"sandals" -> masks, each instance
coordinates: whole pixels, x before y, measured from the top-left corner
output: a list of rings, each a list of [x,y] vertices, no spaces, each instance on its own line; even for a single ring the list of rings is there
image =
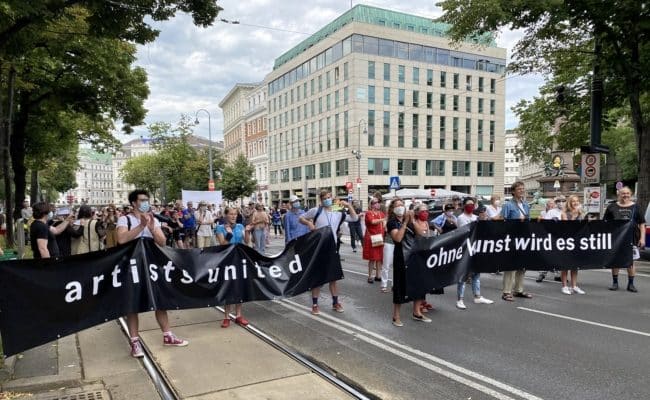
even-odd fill
[[[514,295],[514,297],[526,298],[529,299],[533,297],[530,293],[524,292],[516,292],[512,295]]]
[[[512,295],[507,293],[505,293],[501,295],[502,300],[512,302],[514,301],[514,299]]]

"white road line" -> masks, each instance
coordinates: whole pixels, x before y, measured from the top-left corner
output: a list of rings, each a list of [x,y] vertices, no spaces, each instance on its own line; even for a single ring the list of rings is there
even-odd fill
[[[650,337],[650,333],[629,329],[611,325],[609,325],[592,321],[581,319],[553,313],[532,309],[524,307],[517,307],[518,309],[559,318],[573,321],[596,326],[602,327],[610,329],[639,335],[643,336]]]
[[[524,391],[457,365],[409,346],[398,343],[393,340],[338,318],[322,313],[316,317],[311,315],[310,309],[300,304],[287,299],[275,302],[302,314],[309,316],[320,322],[340,331],[354,336],[381,349],[396,355],[441,375],[499,399],[507,400],[512,398],[481,384],[435,365],[431,364],[405,353],[405,351],[465,375],[477,381],[483,382],[527,400],[543,400],[538,397]],[[361,335],[360,332],[368,336]]]
[[[343,269],[344,272],[348,272],[354,274],[362,276],[367,276],[367,273],[360,272],[347,269]]]

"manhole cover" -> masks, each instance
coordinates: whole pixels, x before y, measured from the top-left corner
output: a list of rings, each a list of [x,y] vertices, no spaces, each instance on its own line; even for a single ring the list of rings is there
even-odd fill
[[[105,390],[95,390],[91,391],[87,391],[76,393],[61,393],[57,394],[53,393],[49,393],[35,394],[34,397],[30,397],[30,400],[110,400],[110,394]]]

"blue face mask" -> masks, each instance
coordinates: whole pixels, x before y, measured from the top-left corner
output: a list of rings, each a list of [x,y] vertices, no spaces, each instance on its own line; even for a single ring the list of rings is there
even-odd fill
[[[323,206],[327,207],[331,207],[333,203],[331,198],[328,198],[323,200]]]
[[[301,204],[300,201],[297,201],[292,203],[293,208],[300,208]]]
[[[145,213],[146,213],[150,210],[150,206],[148,201],[144,201],[142,202],[141,202],[138,208],[140,212]]]

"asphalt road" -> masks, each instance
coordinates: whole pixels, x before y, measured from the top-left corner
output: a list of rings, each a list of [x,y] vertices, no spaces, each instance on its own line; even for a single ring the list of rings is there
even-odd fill
[[[650,367],[650,273],[638,273],[635,283],[640,292],[635,294],[622,290],[615,292],[607,290],[611,280],[609,270],[579,271],[579,285],[588,294],[568,296],[560,293],[560,283],[551,281],[535,282],[536,272],[527,272],[526,289],[534,295],[534,299],[518,299],[511,303],[500,300],[501,276],[482,274],[482,295],[495,301],[494,305],[477,305],[473,303],[470,285],[466,288],[465,302],[468,310],[461,311],[455,307],[456,287],[448,287],[444,295],[427,297],[436,308],[427,315],[434,320],[429,324],[410,320],[410,304],[404,305],[402,311],[403,328],[394,327],[391,323],[392,294],[379,292],[379,283],[366,283],[366,264],[359,253],[352,253],[346,236],[342,251],[345,279],[340,282],[341,301],[345,307],[345,314],[332,312],[329,292],[325,287],[320,294],[321,316],[310,315],[311,296],[305,294],[288,300],[246,304],[243,310],[251,323],[307,356],[336,372],[339,376],[363,389],[376,398],[391,399],[649,399],[650,393],[647,377]],[[279,251],[284,243],[274,237],[268,253]],[[621,272],[621,286],[625,288],[627,276]]]

